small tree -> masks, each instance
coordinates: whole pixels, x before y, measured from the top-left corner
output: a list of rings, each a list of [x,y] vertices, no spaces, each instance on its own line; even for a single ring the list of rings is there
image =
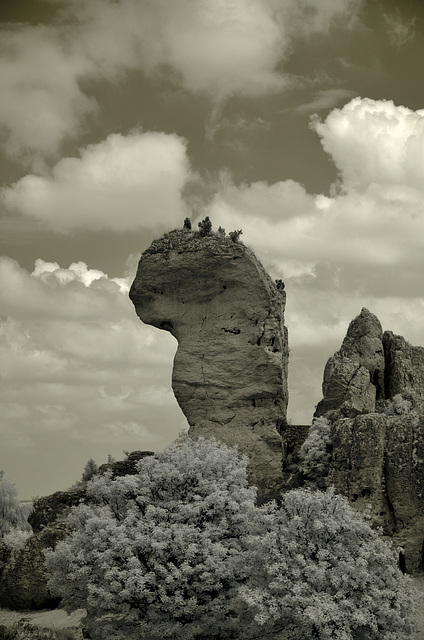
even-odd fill
[[[0,470],[0,537],[3,538],[13,530],[15,529],[22,530],[26,530],[30,529],[18,499],[16,486],[6,477],[3,470]]]
[[[212,229],[212,224],[210,220],[209,216],[206,216],[204,220],[203,220],[198,223],[199,231],[200,236],[204,237],[210,234]]]
[[[83,482],[87,482],[93,478],[98,472],[98,466],[94,459],[90,458],[87,462],[84,468],[81,480]]]
[[[187,217],[184,219],[183,228],[186,231],[191,231],[192,227],[192,225],[191,220]]]
[[[238,242],[240,235],[243,233],[242,230],[236,230],[229,232],[229,234],[228,235],[233,242]]]
[[[314,419],[306,439],[300,448],[299,455],[300,462],[299,466],[307,481],[318,488],[324,488],[325,484],[325,478],[328,474],[329,467],[332,457],[332,447],[331,426],[327,419],[323,416]]]

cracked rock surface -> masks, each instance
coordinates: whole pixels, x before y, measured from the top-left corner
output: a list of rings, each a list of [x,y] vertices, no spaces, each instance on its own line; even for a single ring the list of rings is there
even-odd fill
[[[327,486],[334,486],[337,491],[345,495],[357,509],[369,512],[374,526],[382,527],[385,534],[391,536],[395,545],[402,548],[402,565],[409,573],[421,573],[424,568],[424,348],[411,346],[404,338],[387,331],[383,334],[379,320],[365,308],[351,323],[340,350],[329,359],[324,371],[323,390],[324,399],[317,406],[316,415],[324,415],[331,422],[332,444],[332,457],[326,480]]]
[[[284,325],[285,291],[271,279],[251,250],[241,243],[213,235],[202,237],[191,232],[176,230],[155,241],[141,256],[136,277],[129,293],[138,315],[143,322],[168,331],[178,340],[178,347],[174,361],[172,385],[175,396],[190,425],[190,436],[213,436],[230,445],[238,445],[240,452],[249,456],[250,481],[258,486],[260,501],[276,496],[281,486],[282,447],[280,433],[285,423],[288,397],[287,382],[288,350],[286,329]]]

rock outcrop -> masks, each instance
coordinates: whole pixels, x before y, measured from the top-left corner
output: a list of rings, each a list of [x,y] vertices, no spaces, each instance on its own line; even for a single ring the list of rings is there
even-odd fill
[[[369,510],[374,525],[382,527],[385,534],[392,537],[396,545],[403,548],[402,565],[410,573],[420,573],[424,567],[424,349],[411,346],[401,337],[387,331],[383,333],[378,319],[365,308],[358,317],[351,323],[341,348],[328,362],[324,374],[323,389],[324,399],[317,405],[316,415],[327,417],[332,426],[333,452],[326,483],[345,495],[360,511]]]
[[[263,500],[277,495],[281,486],[282,445],[281,431],[285,424],[288,397],[287,382],[288,353],[287,332],[284,326],[285,293],[283,284],[273,282],[251,250],[242,244],[218,235],[201,236],[187,230],[172,232],[155,241],[141,256],[136,277],[131,288],[130,297],[141,321],[170,332],[179,342],[174,361],[172,384],[175,396],[190,425],[190,434],[194,437],[201,435],[213,436],[230,445],[237,445],[242,453],[248,455],[250,479],[259,488],[259,498]]]

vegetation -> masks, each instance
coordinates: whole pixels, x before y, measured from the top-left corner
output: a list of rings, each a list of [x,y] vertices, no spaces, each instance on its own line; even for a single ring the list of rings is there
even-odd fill
[[[325,479],[327,475],[332,456],[332,449],[331,426],[327,419],[322,416],[314,419],[307,437],[301,447],[299,452],[300,468],[308,485],[317,488],[324,488]]]
[[[82,482],[86,482],[92,479],[98,472],[99,471],[97,463],[95,462],[93,458],[90,458],[87,462],[84,468],[81,480]]]
[[[229,234],[228,235],[233,242],[238,242],[240,235],[243,233],[242,230],[236,230],[229,232]]]
[[[208,215],[203,220],[198,223],[199,231],[199,236],[204,237],[210,234],[212,229],[212,224]]]
[[[298,640],[306,638],[346,640],[402,640],[410,636],[409,614],[413,598],[409,580],[398,571],[394,554],[344,498],[330,493],[296,490],[283,495],[281,507],[273,503],[261,507],[255,506],[255,489],[247,486],[246,459],[238,458],[237,451],[215,441],[184,437],[160,453],[138,462],[138,475],[113,478],[109,475],[93,477],[87,491],[98,504],[77,506],[69,517],[75,533],[46,553],[48,567],[52,574],[50,588],[63,597],[63,605],[69,612],[84,607],[87,611],[86,625],[93,640],[137,640],[141,637],[182,640],[271,639]]]
[[[22,510],[21,506],[17,497],[17,491],[16,487],[6,476],[3,470],[0,470],[0,538],[3,538],[9,534],[12,534],[10,538],[12,541],[15,530],[22,531],[30,529]]]

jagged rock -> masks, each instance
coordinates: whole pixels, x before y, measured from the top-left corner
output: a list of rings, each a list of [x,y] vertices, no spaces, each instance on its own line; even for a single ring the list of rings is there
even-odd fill
[[[52,495],[36,499],[33,504],[32,510],[28,517],[28,521],[35,533],[42,531],[45,527],[54,523],[59,519],[65,519],[71,508],[85,501],[86,495],[86,484],[81,484],[80,486],[71,488],[69,490],[56,492]]]
[[[424,348],[411,346],[401,337],[387,331],[383,334],[378,319],[364,308],[360,314],[350,325],[341,349],[329,361],[325,369],[323,387],[324,398],[317,407],[316,415],[325,415],[332,424],[333,453],[326,483],[345,495],[360,510],[369,509],[374,525],[381,526],[386,534],[391,535],[395,544],[404,548],[403,565],[409,573],[420,573],[424,567]],[[399,403],[398,394],[404,397]],[[360,372],[360,384],[356,380]]]
[[[136,451],[129,453],[126,459],[121,461],[116,461],[104,464],[99,467],[99,474],[103,474],[107,472],[111,472],[113,478],[128,475],[132,475],[137,473],[137,465],[138,461],[144,458],[144,457],[154,455],[154,452],[150,451]]]
[[[323,382],[323,400],[317,405],[315,416],[320,416],[330,411],[338,410],[343,417],[353,417],[358,414],[375,411],[376,399],[384,398],[384,382],[385,360],[383,345],[383,334],[381,324],[376,316],[363,307],[359,316],[350,323],[346,336],[339,351],[330,358],[325,367]]]
[[[142,254],[130,294],[138,315],[143,322],[168,331],[179,341],[174,362],[172,384],[175,396],[190,425],[190,434],[213,436],[230,445],[238,445],[242,454],[248,454],[250,479],[259,489],[261,499],[277,496],[281,483],[282,448],[280,430],[285,423],[288,397],[287,382],[288,351],[286,330],[284,326],[285,291],[273,282],[253,253],[244,245],[226,238],[211,235],[204,237],[185,231],[173,231],[155,242]]]
[[[402,336],[396,335],[389,331],[385,331],[383,337],[383,341],[386,364],[385,382],[386,392],[386,397],[391,398],[398,394],[413,396],[415,404],[420,404],[420,411],[424,413],[423,399],[424,389],[424,348],[419,346],[411,346]]]
[[[315,413],[315,417],[321,416],[330,411],[337,411],[344,417],[353,417],[361,413],[375,411],[376,389],[370,379],[370,374],[367,368],[358,362],[344,356],[339,352],[329,359],[324,370],[323,392],[324,398],[318,403]]]
[[[7,562],[3,567],[0,576],[0,606],[16,610],[26,610],[48,608],[55,608],[59,603],[59,599],[47,589],[48,574],[44,564],[44,550],[48,548],[54,548],[58,542],[66,536],[69,532],[65,524],[61,522],[44,528],[41,532],[29,538],[21,549],[12,549]]]
[[[384,488],[384,482],[387,418],[384,414],[370,413],[366,415],[359,415],[352,419],[340,419],[334,423],[332,429],[333,453],[327,480],[328,486],[335,486],[340,493],[345,495],[356,508],[361,511],[369,511],[375,525],[382,526],[386,534],[392,535],[394,524],[392,514],[392,508]]]

